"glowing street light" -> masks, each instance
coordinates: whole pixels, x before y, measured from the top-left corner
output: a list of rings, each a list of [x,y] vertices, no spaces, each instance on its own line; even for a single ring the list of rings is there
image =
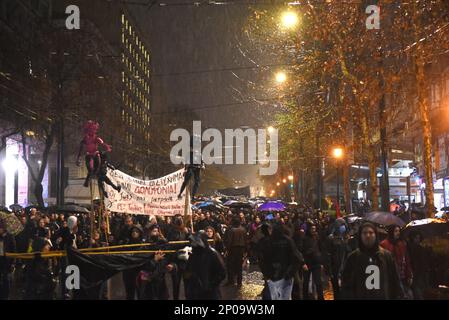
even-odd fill
[[[286,183],[286,179],[281,180],[284,182],[282,183]]]
[[[340,217],[340,191],[339,184],[340,186],[339,177],[339,169],[338,164],[337,162],[336,171],[336,179],[337,189],[336,210],[336,214],[337,218]],[[341,147],[337,147],[333,149],[332,153],[334,158],[337,160],[341,159],[343,156],[343,150]]]
[[[275,79],[276,83],[281,84],[285,83],[287,79],[287,76],[285,72],[281,71],[280,71],[275,74]]]
[[[280,186],[280,183],[278,181],[276,185],[279,186]]]
[[[8,157],[3,160],[2,165],[5,171],[9,171],[16,172],[18,169],[18,160],[14,158],[10,157]]]
[[[343,157],[343,149],[339,147],[335,148],[334,148],[332,153],[333,153],[334,158],[339,159]]]
[[[292,181],[293,179],[293,175],[289,175],[288,178],[288,180]]]
[[[298,15],[294,12],[290,11],[287,11],[283,13],[281,17],[281,22],[283,27],[290,29],[294,28],[298,23],[299,21]]]
[[[267,128],[268,133],[273,133],[275,129],[274,127],[270,126]]]

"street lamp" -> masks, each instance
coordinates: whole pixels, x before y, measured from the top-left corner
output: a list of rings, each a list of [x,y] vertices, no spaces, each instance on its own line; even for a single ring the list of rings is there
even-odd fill
[[[333,154],[334,158],[338,159],[342,158],[343,154],[343,149],[339,147],[337,147],[333,149]]]
[[[281,71],[280,71],[275,74],[275,79],[276,83],[281,84],[285,83],[287,79],[287,76],[285,72]]]
[[[278,181],[276,185],[279,186],[280,186],[280,183]]]
[[[275,129],[274,127],[270,126],[267,128],[268,133],[273,133]]]
[[[289,175],[288,178],[288,180],[292,181],[293,179],[293,175]]]
[[[335,147],[332,152],[333,156],[337,161],[336,170],[337,190],[337,206],[336,211],[337,217],[339,217],[340,209],[340,201],[339,182],[339,167],[338,165],[339,161],[343,156],[343,149],[340,147]]]
[[[281,19],[282,26],[288,29],[292,29],[293,28],[298,24],[299,20],[298,16],[295,12],[291,11],[287,11],[282,14]]]
[[[285,183],[286,183],[286,179],[283,179],[282,182]]]

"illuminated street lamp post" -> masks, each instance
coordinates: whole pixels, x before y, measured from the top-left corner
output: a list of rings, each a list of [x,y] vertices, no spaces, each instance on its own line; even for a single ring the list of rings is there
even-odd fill
[[[332,152],[333,156],[336,160],[337,161],[336,166],[337,194],[337,200],[336,204],[337,206],[336,211],[337,219],[340,215],[340,201],[339,182],[339,160],[343,158],[343,149],[340,147],[335,147]]]
[[[287,78],[287,76],[285,72],[281,71],[280,71],[275,74],[275,79],[276,83],[280,85],[286,82]]]
[[[299,18],[297,14],[295,12],[291,11],[287,11],[283,13],[281,17],[281,21],[282,27],[286,28],[287,29],[291,29],[295,28],[298,24],[299,22]]]

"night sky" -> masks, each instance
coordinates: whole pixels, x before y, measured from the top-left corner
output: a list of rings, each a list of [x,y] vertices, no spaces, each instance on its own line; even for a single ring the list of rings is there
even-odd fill
[[[271,123],[259,105],[254,102],[244,103],[256,95],[247,89],[248,81],[255,82],[259,75],[256,69],[244,69],[255,66],[250,57],[245,57],[245,40],[243,29],[251,11],[251,7],[240,5],[227,5],[225,6],[170,6],[164,7],[154,6],[150,9],[140,6],[129,6],[130,10],[150,42],[152,57],[153,78],[152,76],[153,102],[152,107],[153,121],[157,121],[160,114],[166,115],[176,110],[193,111],[202,122],[203,129],[209,127],[220,129],[232,129],[244,126],[256,129],[265,127]],[[245,179],[250,184],[256,177],[257,167],[252,165],[224,166],[222,167],[234,179]]]

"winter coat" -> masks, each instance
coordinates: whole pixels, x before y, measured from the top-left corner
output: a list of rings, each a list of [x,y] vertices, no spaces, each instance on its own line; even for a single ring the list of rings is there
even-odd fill
[[[220,283],[226,278],[226,270],[223,260],[218,252],[214,249],[208,246],[205,248],[194,248],[187,264],[186,277],[188,279],[186,285],[186,298],[189,300],[205,299],[210,300],[220,299],[220,293],[219,289]]]
[[[403,240],[398,240],[394,243],[389,239],[384,239],[380,244],[381,247],[391,252],[394,258],[399,274],[401,280],[408,280],[413,277],[412,268],[407,248],[407,243]]]
[[[233,227],[229,229],[226,233],[225,238],[225,243],[226,247],[228,250],[233,247],[246,247],[246,230],[241,226],[237,227]]]
[[[298,251],[294,242],[290,237],[282,234],[275,236],[271,236],[269,241],[266,241],[265,248],[262,248],[263,262],[263,273],[269,280],[276,281],[283,279],[289,279],[293,277],[300,267],[304,265],[304,260],[302,254]]]
[[[403,295],[399,278],[394,259],[390,252],[380,247],[378,240],[378,236],[376,233],[376,242],[372,248],[366,248],[361,240],[361,233],[364,228],[360,227],[358,237],[358,248],[349,255],[347,259],[343,270],[341,282],[341,298],[354,300],[358,299],[365,300],[388,300],[401,298]],[[372,226],[373,230],[376,227]]]
[[[304,256],[305,261],[306,263],[309,267],[314,266],[322,265],[324,264],[324,260],[322,256],[322,253],[321,244],[318,238],[314,238],[311,236],[305,236],[302,242],[302,249],[301,251]]]

